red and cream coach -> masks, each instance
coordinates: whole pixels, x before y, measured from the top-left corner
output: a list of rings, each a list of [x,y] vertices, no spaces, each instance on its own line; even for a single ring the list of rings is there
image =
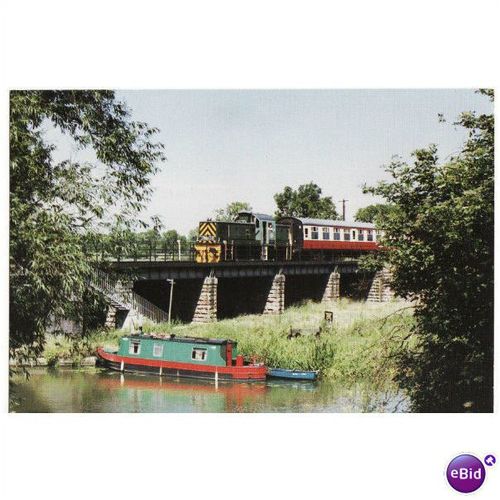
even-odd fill
[[[290,226],[289,237],[289,242],[292,247],[294,257],[300,254],[300,258],[327,258],[330,254],[332,257],[337,255],[355,256],[368,251],[374,251],[379,248],[378,241],[380,235],[375,228],[374,224],[361,222],[353,222],[310,218],[284,217],[279,219],[278,223]]]

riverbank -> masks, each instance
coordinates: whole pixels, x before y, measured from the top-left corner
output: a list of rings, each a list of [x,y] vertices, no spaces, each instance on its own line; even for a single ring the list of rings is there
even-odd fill
[[[143,332],[171,333],[184,336],[230,338],[237,341],[239,351],[246,356],[255,355],[269,366],[275,366],[308,370],[319,370],[323,378],[339,380],[348,383],[363,380],[369,380],[374,383],[386,383],[391,381],[396,372],[396,366],[392,354],[401,348],[401,339],[408,334],[413,323],[412,311],[408,303],[398,301],[376,304],[343,300],[329,304],[307,303],[303,305],[289,308],[280,316],[249,315],[207,324],[144,325]],[[100,330],[92,333],[85,339],[73,340],[63,337],[49,336],[43,356],[49,366],[55,366],[63,362],[78,366],[94,353],[98,346],[116,347],[119,338],[127,332],[120,330]],[[334,320],[332,324],[326,323],[323,318],[326,310],[333,312]],[[301,334],[289,339],[291,329]]]

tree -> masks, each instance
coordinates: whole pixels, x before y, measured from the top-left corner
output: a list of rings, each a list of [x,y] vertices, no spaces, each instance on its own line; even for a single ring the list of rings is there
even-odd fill
[[[373,204],[359,209],[358,210],[355,215],[355,221],[361,222],[374,223],[379,219],[387,218],[394,209],[393,205],[387,204]]]
[[[164,158],[163,145],[153,140],[157,130],[144,123],[131,120],[129,111],[123,103],[117,101],[113,91],[12,91],[10,97],[10,355],[22,360],[39,355],[43,348],[45,331],[53,320],[83,313],[89,265],[84,252],[82,235],[94,232],[108,219],[112,208],[115,219],[125,224],[131,223],[150,195],[150,179]],[[56,145],[50,142],[44,130],[54,128],[75,147],[96,158],[92,161],[54,160]]]
[[[479,115],[464,112],[457,123],[469,130],[469,137],[461,152],[445,164],[439,164],[436,146],[414,152],[415,163],[409,164],[395,160],[386,168],[392,177],[392,182],[384,182],[366,190],[382,197],[398,208],[383,223],[385,234],[384,243],[388,251],[384,252],[394,272],[393,286],[397,294],[415,301],[416,326],[412,332],[417,345],[401,354],[399,380],[411,396],[414,409],[424,411],[493,411],[493,291],[494,193],[494,115]],[[493,91],[482,91],[492,99]]]
[[[336,219],[338,216],[336,209],[331,197],[321,197],[322,189],[316,184],[310,181],[310,183],[302,185],[295,191],[287,185],[282,192],[274,194],[274,199],[278,208],[275,213],[276,217],[292,216],[297,217],[312,217],[328,219]]]
[[[220,221],[232,221],[237,216],[240,211],[251,211],[252,207],[246,202],[235,201],[230,203],[224,208],[217,209],[215,212],[215,220]]]
[[[187,236],[187,240],[188,242],[192,242],[197,241],[198,237],[198,227],[197,227],[190,229]]]

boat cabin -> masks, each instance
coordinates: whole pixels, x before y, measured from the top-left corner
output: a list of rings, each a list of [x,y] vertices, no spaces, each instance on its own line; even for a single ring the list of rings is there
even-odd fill
[[[117,354],[124,357],[135,357],[143,359],[216,366],[229,366],[243,364],[243,358],[237,354],[237,343],[231,340],[219,339],[206,339],[191,337],[177,337],[173,335],[166,337],[155,335],[137,334],[121,337]]]

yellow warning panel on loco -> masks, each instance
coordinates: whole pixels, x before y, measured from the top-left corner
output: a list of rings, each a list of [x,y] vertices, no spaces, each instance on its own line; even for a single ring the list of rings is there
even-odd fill
[[[222,246],[217,244],[195,244],[195,263],[216,263],[221,261],[221,252]]]
[[[216,222],[211,221],[208,221],[204,222],[200,222],[199,225],[199,236],[202,237],[215,237],[217,232],[216,227]]]

